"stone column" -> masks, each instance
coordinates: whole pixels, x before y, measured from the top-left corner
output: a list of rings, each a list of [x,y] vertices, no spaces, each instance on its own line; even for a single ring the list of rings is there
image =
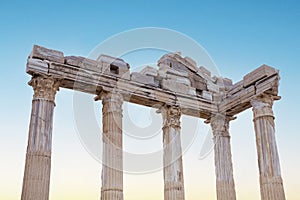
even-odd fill
[[[108,92],[102,92],[101,97],[103,106],[102,110],[103,118],[103,158],[102,177],[101,200],[123,200],[123,160],[122,137],[122,108],[123,100],[121,95],[116,93]]]
[[[253,109],[254,122],[256,137],[257,152],[258,156],[258,161],[260,177],[261,200],[285,200],[285,196],[284,191],[281,174],[279,158],[275,137],[275,132],[274,115],[272,109],[273,101],[273,97],[270,95],[264,95],[254,98],[251,102]]]
[[[59,88],[59,82],[56,80],[49,77],[37,76],[32,78],[29,84],[33,87],[34,93],[33,97],[30,123],[25,167],[21,200],[49,200],[50,171],[51,167],[51,159],[52,137],[53,113],[55,105],[55,95]]]
[[[215,166],[216,179],[217,199],[220,200],[235,200],[236,198],[235,186],[233,176],[233,171],[232,160],[230,140],[229,129],[229,125],[230,117],[220,114],[216,114],[211,117],[210,121],[213,133],[214,139],[214,144]]]
[[[181,142],[180,129],[181,131],[180,122],[181,112],[179,108],[173,107],[166,107],[166,106],[161,109],[163,120],[163,144],[164,150],[163,154],[164,172],[164,200],[184,200],[184,180],[183,176],[182,155]]]

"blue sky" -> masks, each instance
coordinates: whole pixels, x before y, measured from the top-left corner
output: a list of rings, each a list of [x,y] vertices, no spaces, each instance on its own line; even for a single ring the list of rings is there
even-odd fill
[[[300,159],[294,160],[300,153],[299,143],[300,137],[298,126],[300,106],[299,102],[300,96],[299,86],[300,70],[299,66],[300,60],[300,1],[162,1],[43,1],[0,1],[0,59],[1,63],[0,72],[1,76],[0,83],[1,94],[0,103],[1,114],[0,139],[0,197],[5,194],[7,199],[18,199],[23,170],[31,102],[32,89],[27,84],[30,78],[25,72],[26,59],[35,43],[50,48],[61,50],[67,55],[77,55],[88,56],[92,49],[112,35],[134,28],[149,27],[159,27],[171,29],[182,33],[192,38],[204,47],[213,59],[220,71],[222,76],[232,78],[234,82],[238,81],[247,73],[264,63],[279,69],[281,74],[280,95],[284,98],[275,104],[277,137],[286,189],[290,199],[296,199],[297,192],[294,188],[300,187],[296,180],[300,176],[296,169],[300,167]],[[65,132],[65,136],[54,136],[54,148],[61,149],[68,145],[75,151],[81,152],[83,159],[90,159],[81,147],[76,146],[78,139],[73,128],[72,109],[72,92],[62,90],[57,97],[57,103],[55,125],[57,132]],[[236,139],[233,143],[233,155],[240,163],[244,162],[242,152],[248,153],[253,161],[252,166],[257,168],[255,149],[247,150],[237,148],[243,145],[252,149],[254,140],[252,136],[248,138],[251,142],[244,144],[243,135],[252,134],[252,113],[248,111],[232,123],[232,134]],[[237,182],[242,183],[239,195],[242,197],[247,188],[245,183],[247,179],[239,178]],[[236,166],[237,176],[242,174],[244,168]],[[4,184],[8,179],[5,173],[14,177],[5,187]],[[255,189],[254,197],[259,195],[254,181],[251,187]],[[59,194],[59,190],[54,187],[53,195]],[[59,169],[54,167],[54,175],[59,173]],[[60,162],[61,168],[67,167]],[[59,158],[59,152],[53,155]],[[57,164],[61,161],[53,159]]]

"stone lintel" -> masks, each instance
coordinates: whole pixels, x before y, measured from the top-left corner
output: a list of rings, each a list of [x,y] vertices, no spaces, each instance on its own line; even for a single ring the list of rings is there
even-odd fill
[[[60,87],[98,95],[103,90],[111,91],[115,90],[122,94],[125,100],[134,103],[150,107],[158,107],[162,105],[178,106],[182,107],[182,113],[188,115],[207,119],[213,113],[221,112],[231,116],[235,115],[251,107],[250,101],[253,97],[267,92],[277,97],[279,77],[278,71],[270,67],[263,66],[257,71],[246,75],[243,81],[230,86],[230,82],[228,79],[227,89],[224,91],[217,88],[218,86],[213,79],[209,77],[209,73],[202,68],[204,79],[208,84],[209,89],[206,88],[206,83],[197,84],[200,80],[191,80],[191,72],[180,72],[167,66],[168,70],[162,74],[168,75],[170,70],[176,72],[178,76],[189,77],[192,83],[190,87],[184,84],[178,86],[186,92],[179,92],[178,87],[171,85],[168,81],[163,84],[156,82],[152,85],[131,81],[129,72],[124,72],[129,69],[129,65],[121,59],[114,58],[109,56],[104,56],[97,61],[92,60],[81,57],[74,57],[70,56],[64,57],[64,63],[61,59],[63,53],[53,50],[35,46],[33,52],[27,62],[27,73],[33,75],[38,74],[46,76],[50,76],[56,79],[60,79]],[[101,69],[107,65],[106,59],[113,61],[115,65],[119,66],[123,75],[102,72]],[[262,71],[264,75],[259,78],[255,78],[255,74],[259,74],[258,72]],[[245,87],[244,80],[249,81],[251,77],[251,84]],[[202,70],[200,69],[192,76],[202,78],[197,73]],[[155,70],[151,69],[152,78],[156,74]],[[160,78],[161,69],[159,69],[156,78]],[[175,58],[178,60],[180,55],[175,54]],[[189,62],[190,61],[182,61],[182,65]],[[220,94],[220,99],[214,97]],[[168,77],[161,77],[164,81]],[[211,95],[206,92],[214,93]],[[165,89],[160,86],[164,85]]]
[[[261,79],[265,77],[271,76],[279,73],[279,71],[271,67],[266,65],[263,65],[258,68],[244,76],[243,80],[244,86],[245,87],[249,86],[249,85],[253,84]]]

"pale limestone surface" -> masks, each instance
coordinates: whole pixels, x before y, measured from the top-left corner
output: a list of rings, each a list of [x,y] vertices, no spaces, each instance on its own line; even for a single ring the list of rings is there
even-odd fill
[[[229,128],[229,122],[231,119],[230,117],[220,114],[216,114],[211,117],[210,122],[212,129],[214,138],[214,142],[215,166],[216,179],[217,199],[220,200],[235,200],[236,198],[235,188],[233,176],[232,158],[231,151],[230,141]]]
[[[180,108],[176,107],[170,107],[166,106],[159,109],[162,114],[163,122],[163,143],[164,151],[163,155],[164,169],[164,200],[185,200],[184,191],[184,186],[183,169],[182,160],[181,137],[180,133],[181,129],[180,124],[181,113]]]
[[[156,69],[150,66],[147,66],[143,68],[140,73],[143,75],[155,77],[157,77],[158,73]]]
[[[27,150],[22,192],[21,199],[24,200],[49,200],[50,171],[51,167],[52,138],[53,114],[55,103],[55,95],[59,87],[59,83],[60,82],[50,77],[34,76],[29,83],[34,88],[34,93],[32,103],[32,107],[28,140]]]
[[[275,136],[275,132],[274,115],[272,108],[274,98],[270,95],[264,94],[264,95],[254,98],[251,101],[253,108],[254,127],[255,127],[258,162],[260,178],[260,182],[261,198],[264,200],[285,200],[285,196],[281,174],[279,158]]]
[[[251,107],[253,108],[254,122],[257,144],[258,160],[260,176],[261,200],[285,200],[278,153],[275,137],[274,115],[272,109],[273,101],[278,100],[279,72],[275,69],[265,65],[244,76],[242,80],[234,84],[228,78],[212,76],[209,70],[202,66],[198,68],[196,62],[188,57],[182,57],[180,53],[167,54],[158,60],[157,69],[147,66],[139,72],[130,73],[130,66],[124,60],[101,54],[97,60],[76,56],[65,56],[62,52],[45,48],[35,45],[27,61],[26,72],[32,76],[30,83],[34,90],[26,159],[21,200],[47,200],[49,196],[50,170],[51,164],[51,145],[54,103],[55,95],[59,88],[65,88],[97,95],[95,100],[102,100],[103,106],[103,158],[101,200],[123,200],[123,182],[122,129],[122,102],[126,101],[145,106],[157,108],[162,113],[163,121],[164,167],[164,198],[168,200],[184,199],[184,186],[182,156],[180,133],[180,115],[187,115],[205,119],[211,124],[215,143],[214,149],[215,155],[216,187],[218,200],[235,200],[236,196],[233,175],[229,128],[229,122],[234,116]]]
[[[152,76],[144,75],[140,73],[134,72],[130,74],[132,75],[131,76],[130,80],[141,83],[148,85],[159,86],[155,84],[154,77]]]
[[[101,178],[102,182],[101,193],[101,200],[123,200],[123,162],[122,129],[122,109],[123,99],[121,95],[117,93],[111,92],[104,92],[100,94],[100,96],[103,105],[102,110],[102,117],[103,133],[102,137],[103,139],[102,174]]]

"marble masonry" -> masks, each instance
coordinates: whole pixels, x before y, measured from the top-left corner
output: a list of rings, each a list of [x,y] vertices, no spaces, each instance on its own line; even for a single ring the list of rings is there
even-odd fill
[[[149,107],[154,107],[162,117],[163,143],[163,158],[164,200],[185,200],[183,165],[181,143],[181,115],[187,115],[203,119],[211,126],[215,144],[214,148],[217,200],[236,200],[236,194],[232,163],[230,135],[230,121],[235,119],[236,115],[252,107],[253,112],[253,120],[256,139],[259,173],[259,181],[262,200],[286,200],[283,186],[275,134],[274,114],[272,108],[274,101],[281,99],[278,95],[279,77],[279,71],[267,65],[263,65],[243,77],[241,81],[233,84],[231,80],[227,78],[212,76],[210,71],[196,63],[192,58],[184,57],[179,53],[172,53],[164,55],[158,60],[157,67],[146,66],[139,72],[130,72],[130,65],[120,58],[115,58],[108,55],[101,55],[95,60],[77,56],[64,56],[63,52],[49,49],[35,45],[27,61],[26,72],[32,76],[29,84],[33,89],[32,109],[29,129],[28,142],[21,200],[49,200],[49,194],[51,163],[53,115],[55,104],[55,94],[62,88],[80,91],[94,95],[95,101],[102,101],[103,141],[103,156],[101,200],[124,200],[123,185],[122,105],[124,101]]]

